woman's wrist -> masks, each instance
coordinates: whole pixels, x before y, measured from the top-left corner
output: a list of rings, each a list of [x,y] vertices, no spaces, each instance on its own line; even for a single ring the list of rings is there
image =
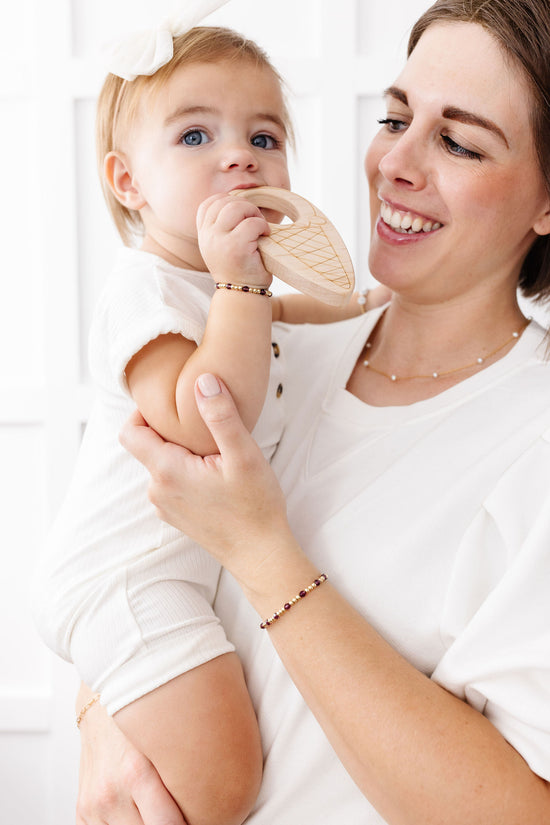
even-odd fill
[[[326,582],[328,578],[326,574],[322,573],[317,575],[315,579],[310,584],[298,591],[296,595],[286,600],[282,607],[277,610],[259,624],[261,629],[267,629],[271,627],[294,606],[305,598],[312,592]]]
[[[256,610],[262,619],[273,614],[314,581],[321,572],[305,555],[292,534],[286,536],[280,531],[273,531],[273,534],[262,541],[253,541],[250,554],[262,559],[257,565],[247,564],[243,574],[234,573],[247,599]]]

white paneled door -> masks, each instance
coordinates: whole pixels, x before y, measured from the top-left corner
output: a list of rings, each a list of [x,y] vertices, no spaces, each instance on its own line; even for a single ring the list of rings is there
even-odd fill
[[[118,242],[104,208],[96,178],[93,138],[94,104],[103,74],[98,49],[107,39],[154,22],[179,4],[170,0],[20,0],[0,4],[0,231],[2,258],[2,298],[0,305],[0,498],[3,536],[0,588],[0,825],[71,825],[74,821],[79,746],[73,707],[77,678],[71,666],[56,659],[42,644],[30,620],[28,582],[44,536],[68,485],[90,403],[86,342],[91,313]],[[362,168],[363,152],[381,114],[380,95],[402,63],[408,28],[415,17],[430,4],[425,0],[393,0],[390,16],[383,0],[279,0],[275,3],[233,0],[209,19],[242,31],[260,42],[288,81],[298,137],[297,156],[291,160],[293,188],[319,205],[332,219],[350,248],[360,284],[367,284],[368,216]]]

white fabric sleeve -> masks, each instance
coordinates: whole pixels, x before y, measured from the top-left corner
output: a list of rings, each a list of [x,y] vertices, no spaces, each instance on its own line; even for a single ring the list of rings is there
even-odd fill
[[[442,632],[453,641],[432,675],[434,680],[484,714],[527,762],[533,771],[545,779],[550,781],[550,431],[512,466],[487,499],[483,510],[474,521],[461,546],[448,599]],[[472,580],[478,581],[477,589],[472,587]],[[498,585],[492,584],[498,576]]]
[[[124,371],[131,358],[148,343],[163,334],[174,333],[200,344],[204,332],[214,284],[207,273],[188,272],[171,267],[151,256],[144,255],[145,261],[118,269],[111,276],[97,306],[90,334],[90,366],[93,378],[102,386],[129,395]]]

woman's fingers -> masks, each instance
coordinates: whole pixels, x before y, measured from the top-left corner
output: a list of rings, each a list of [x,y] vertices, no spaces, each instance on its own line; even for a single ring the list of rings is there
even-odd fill
[[[198,377],[195,386],[195,396],[200,414],[211,433],[226,466],[228,462],[235,462],[239,464],[250,454],[256,455],[258,451],[256,443],[243,423],[231,395],[223,383],[216,376],[207,373]]]
[[[203,374],[197,379],[195,395],[199,411],[212,434],[225,462],[232,460],[240,464],[244,457],[250,453],[256,454],[258,450],[257,445],[244,425],[227,388],[212,374]],[[193,455],[183,447],[165,442],[145,421],[137,409],[128,420],[122,429],[119,436],[120,443],[155,477],[176,466],[182,468],[187,459],[192,461]]]
[[[137,409],[130,417],[120,431],[119,440],[122,446],[129,452],[154,475],[158,473],[163,463],[164,453],[191,455],[184,447],[167,442],[154,430],[149,426]]]

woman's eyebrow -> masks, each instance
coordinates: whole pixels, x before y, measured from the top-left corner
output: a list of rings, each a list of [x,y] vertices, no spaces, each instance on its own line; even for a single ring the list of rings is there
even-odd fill
[[[446,119],[456,120],[466,124],[478,126],[491,132],[501,139],[509,149],[509,144],[504,132],[492,121],[484,117],[453,106],[448,106],[443,109],[442,114]]]
[[[399,88],[395,86],[391,86],[384,90],[383,96],[386,97],[391,96],[403,103],[404,105],[408,106],[408,100],[407,96],[405,92]]]
[[[491,132],[504,142],[509,149],[509,143],[504,133],[499,126],[489,119],[480,115],[467,111],[455,106],[445,106],[442,110],[442,116],[447,119],[454,120],[470,125],[478,126]],[[409,106],[406,92],[395,86],[390,86],[384,91],[384,96],[391,96],[405,105]]]

